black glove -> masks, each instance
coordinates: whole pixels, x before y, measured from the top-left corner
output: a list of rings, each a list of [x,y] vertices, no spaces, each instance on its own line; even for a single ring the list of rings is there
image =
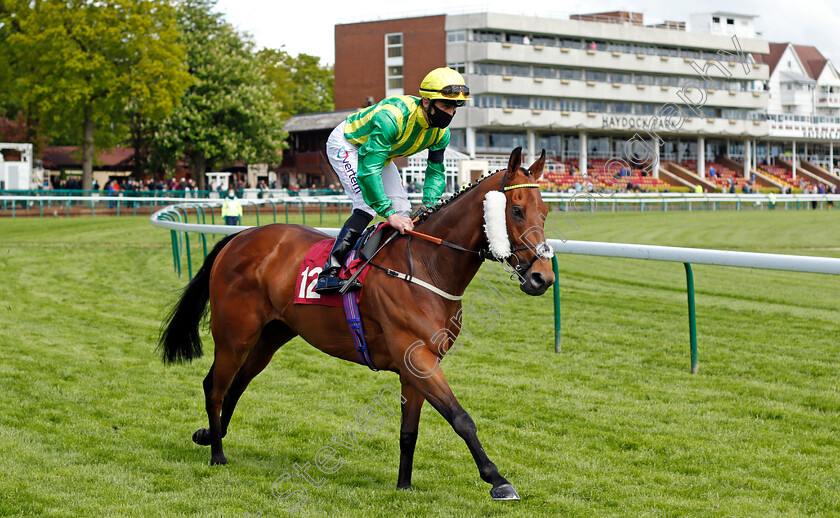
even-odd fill
[[[433,212],[433,208],[426,205],[427,204],[422,204],[412,213],[411,218],[412,220],[416,220],[417,218],[424,219],[425,217]]]

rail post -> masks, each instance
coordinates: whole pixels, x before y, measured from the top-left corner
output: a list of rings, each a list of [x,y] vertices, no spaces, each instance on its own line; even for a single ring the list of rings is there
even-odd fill
[[[689,321],[690,343],[691,367],[691,374],[697,374],[699,370],[697,347],[696,322],[695,303],[693,272],[691,263],[684,263],[686,274]]]
[[[195,205],[197,220],[198,224],[206,224],[206,218],[205,218],[203,206],[199,204]],[[199,235],[202,243],[203,249],[203,255],[206,260],[206,258],[208,253],[207,248],[207,243],[206,234],[202,232]]]
[[[184,231],[184,235],[187,255],[188,273],[188,279],[192,281],[192,274],[191,255],[189,235],[189,231]]]
[[[554,341],[555,353],[561,353],[561,312],[560,303],[559,284],[558,280],[559,274],[559,267],[556,254],[552,256],[552,269],[555,276],[555,280],[553,290],[554,312]]]

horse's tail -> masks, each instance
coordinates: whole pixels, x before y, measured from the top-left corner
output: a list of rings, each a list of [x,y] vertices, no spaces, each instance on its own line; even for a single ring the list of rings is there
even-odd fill
[[[162,324],[158,343],[158,347],[162,352],[164,363],[177,363],[188,362],[202,356],[202,346],[199,331],[199,324],[206,314],[209,297],[209,282],[211,270],[215,260],[219,253],[236,234],[232,234],[225,237],[218,242],[207,256],[203,264],[194,277],[185,288],[178,302],[171,310]]]

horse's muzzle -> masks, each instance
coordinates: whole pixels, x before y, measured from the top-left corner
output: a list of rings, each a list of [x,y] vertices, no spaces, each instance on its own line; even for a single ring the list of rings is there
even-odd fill
[[[520,286],[523,292],[533,296],[538,296],[544,294],[547,289],[555,282],[553,271],[546,274],[536,271],[528,271],[522,279]]]

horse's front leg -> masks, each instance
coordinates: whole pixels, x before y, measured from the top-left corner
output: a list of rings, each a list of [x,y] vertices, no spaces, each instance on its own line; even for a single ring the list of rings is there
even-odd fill
[[[417,390],[407,379],[401,376],[402,390],[402,395],[404,399],[401,409],[402,419],[400,433],[400,462],[397,489],[412,490],[411,479],[414,452],[418,434],[418,428],[421,411],[424,400],[423,396]]]
[[[441,414],[466,443],[476,463],[482,480],[492,485],[490,493],[494,500],[519,500],[519,495],[510,483],[500,475],[497,466],[489,460],[478,438],[474,421],[458,402],[451,390],[439,366],[438,358],[426,346],[416,348],[410,352],[408,360],[401,375]]]

